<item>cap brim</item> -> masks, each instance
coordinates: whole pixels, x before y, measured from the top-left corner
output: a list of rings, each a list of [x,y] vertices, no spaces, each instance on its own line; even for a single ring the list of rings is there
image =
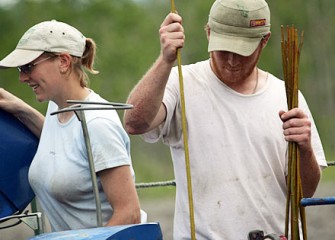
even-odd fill
[[[0,68],[8,68],[21,66],[27,64],[31,62],[40,56],[44,51],[29,50],[21,49],[16,49],[13,51],[6,57],[0,61]]]
[[[226,51],[235,53],[244,56],[250,56],[255,51],[259,44],[262,38],[263,37],[257,38],[249,38],[238,36],[219,34],[213,31],[210,31],[208,50],[208,52],[217,51]]]

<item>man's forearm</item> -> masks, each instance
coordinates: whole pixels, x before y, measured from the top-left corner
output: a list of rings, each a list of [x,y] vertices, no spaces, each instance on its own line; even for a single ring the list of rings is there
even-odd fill
[[[311,151],[303,152],[300,153],[300,173],[302,184],[304,197],[312,197],[314,194],[316,190],[320,180],[321,176],[321,171],[320,167],[312,150]]]
[[[140,134],[145,132],[154,127],[162,121],[165,119],[164,111],[160,111],[162,107],[162,100],[164,95],[165,87],[173,64],[166,63],[160,56],[153,65],[145,75],[139,82],[131,93],[127,101],[128,103],[133,105],[135,107],[133,109],[125,111],[124,120],[126,129],[128,133],[133,134]]]

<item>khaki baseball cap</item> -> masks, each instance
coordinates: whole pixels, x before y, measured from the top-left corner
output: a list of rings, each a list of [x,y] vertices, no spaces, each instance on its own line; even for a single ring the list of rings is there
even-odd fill
[[[210,35],[209,39],[208,52],[215,51],[229,51],[244,56],[250,56],[255,51],[263,37],[270,32],[270,11],[268,5],[265,0],[216,0],[212,6],[210,11],[208,24],[210,28]]]
[[[77,57],[82,57],[85,49],[86,39],[80,31],[73,27],[65,23],[54,20],[41,22],[35,25],[26,31],[19,41],[15,49],[8,55],[0,61],[0,68],[17,67],[30,63],[38,57],[44,52],[51,52],[60,53],[65,52]]]

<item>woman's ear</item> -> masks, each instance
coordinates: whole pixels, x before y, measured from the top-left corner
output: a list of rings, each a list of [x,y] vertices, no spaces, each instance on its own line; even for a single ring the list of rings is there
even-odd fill
[[[60,63],[59,68],[60,66],[60,72],[63,73],[67,72],[70,69],[72,60],[72,56],[70,54],[66,53],[61,53],[63,54],[59,54]]]

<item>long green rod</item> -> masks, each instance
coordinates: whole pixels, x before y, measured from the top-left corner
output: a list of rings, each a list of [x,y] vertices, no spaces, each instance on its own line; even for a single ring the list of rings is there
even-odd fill
[[[177,49],[177,58],[179,77],[180,92],[181,104],[182,125],[183,139],[184,143],[185,159],[186,170],[188,187],[189,210],[190,214],[190,218],[191,238],[193,240],[195,240],[195,233],[194,212],[193,200],[192,185],[191,175],[190,164],[189,154],[188,143],[188,136],[187,131],[185,103],[184,94],[183,79],[181,65],[181,58],[180,49]],[[176,11],[174,0],[171,0],[171,12],[175,13]]]

